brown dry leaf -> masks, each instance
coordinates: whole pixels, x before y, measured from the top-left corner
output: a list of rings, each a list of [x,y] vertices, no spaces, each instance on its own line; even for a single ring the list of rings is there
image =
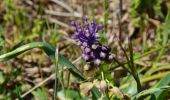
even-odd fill
[[[3,63],[1,63],[0,66],[0,70],[5,71],[7,67],[6,68],[7,64]]]
[[[80,89],[84,95],[88,95],[88,92],[93,88],[94,84],[91,82],[85,82],[87,83],[83,83],[80,85]]]
[[[111,93],[115,94],[118,98],[123,99],[124,97],[123,93],[122,93],[118,87],[112,87],[114,88],[110,89]]]
[[[107,84],[105,80],[102,80],[100,83],[100,88],[101,92],[106,92],[106,91],[108,88]]]
[[[150,22],[157,27],[159,27],[161,23],[159,20],[151,19],[153,18],[148,18],[149,23]]]

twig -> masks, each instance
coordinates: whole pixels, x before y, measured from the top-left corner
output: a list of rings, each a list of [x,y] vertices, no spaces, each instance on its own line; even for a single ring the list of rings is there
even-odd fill
[[[30,0],[22,0],[25,1],[28,5],[32,6],[33,4],[34,3]]]
[[[108,23],[109,15],[109,0],[105,0],[103,1],[104,11],[104,22],[105,26],[104,29],[105,27],[105,32],[107,32]]]
[[[83,15],[81,13],[75,12],[68,13],[64,12],[58,12],[51,10],[45,10],[45,13],[48,14],[58,16],[64,17],[62,16],[67,17],[75,17],[82,18]]]
[[[119,4],[120,14],[121,18],[122,18],[123,6],[122,8],[123,4],[122,6],[123,2],[122,0],[119,0]]]
[[[54,67],[55,73],[55,80],[54,93],[54,100],[55,100],[57,96],[58,84],[58,65],[59,51],[59,45],[57,43],[55,55],[55,60],[57,61],[54,61],[55,65],[55,69]]]
[[[121,35],[122,33],[121,29],[122,31],[121,23],[121,19],[120,21],[121,15],[122,14],[118,15],[117,15],[119,27],[119,40],[120,38],[119,44],[124,53],[127,60],[127,61],[130,71],[128,71],[132,73],[129,73],[133,76],[137,84],[137,88],[138,92],[141,92],[142,91],[142,87],[138,74],[136,69],[134,65],[133,50],[131,40],[129,45],[130,53],[130,59],[128,56],[124,48],[123,48],[121,43],[122,43]],[[127,67],[123,67],[124,69]],[[122,65],[124,65],[123,63]]]
[[[73,12],[73,9],[71,7],[64,3],[59,0],[50,0],[64,8],[70,12]]]
[[[51,17],[48,17],[49,21],[53,23],[55,23],[59,25],[67,28],[72,29],[72,27],[56,19]]]
[[[118,13],[117,16],[118,21],[119,33],[119,42],[118,42],[121,49],[125,55],[125,56],[127,60],[129,68],[131,66],[129,57],[128,56],[125,50],[122,45],[122,35],[121,37],[122,32],[121,21],[120,19],[121,17]]]
[[[53,74],[51,75],[47,78],[38,84],[28,91],[22,95],[21,94],[22,99],[24,97],[33,91],[37,88],[41,86],[48,81],[55,77],[55,74]],[[16,100],[18,100],[17,98]]]
[[[123,67],[129,74],[131,74],[131,70],[130,72],[129,69],[124,66],[125,65],[120,62],[115,58],[112,59],[115,61],[118,65],[119,63],[119,66]]]
[[[130,59],[131,67],[130,68],[132,73],[131,73],[133,76],[137,84],[137,87],[138,93],[142,91],[142,87],[138,74],[136,67],[134,66],[134,62],[133,51],[132,44],[131,40],[128,41],[130,41],[129,45],[130,55]]]
[[[38,84],[28,91],[22,95],[21,94],[22,99],[24,97],[39,87],[42,86],[42,85],[55,77],[55,73],[54,73],[47,78]],[[80,57],[78,58],[72,62],[74,64],[80,60],[82,58]],[[18,100],[17,98],[16,100]]]

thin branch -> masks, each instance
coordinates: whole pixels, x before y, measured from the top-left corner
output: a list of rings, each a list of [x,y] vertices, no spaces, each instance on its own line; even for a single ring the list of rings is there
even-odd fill
[[[119,0],[119,4],[120,14],[121,19],[122,17],[123,7],[122,3],[123,5],[123,1],[121,0]]]
[[[57,96],[58,84],[58,74],[59,76],[58,71],[58,66],[59,52],[59,45],[57,43],[55,55],[55,60],[57,61],[54,61],[55,65],[55,69],[54,67],[55,73],[55,80],[54,93],[54,100],[55,100]]]
[[[69,29],[72,29],[72,27],[56,19],[51,17],[48,17],[49,21],[53,23],[55,23],[63,27],[65,27]]]
[[[65,12],[59,12],[51,10],[47,10],[46,8],[45,13],[48,14],[57,16],[66,17],[73,17],[82,18],[83,14],[82,16],[82,13],[74,12],[69,13]]]
[[[114,57],[113,56],[113,60],[117,63],[118,63],[118,65],[124,68],[127,72],[131,74],[131,70],[130,72],[129,69],[124,66],[125,65],[120,62]]]
[[[121,49],[125,55],[125,56],[127,60],[128,66],[131,67],[130,60],[125,50],[122,45],[122,38],[121,33],[122,35],[122,30],[121,23],[120,16],[121,15],[117,14],[118,23],[119,29],[119,42],[118,42]]]
[[[66,9],[67,11],[72,12],[73,12],[73,10],[70,6],[59,0],[50,0],[57,4]]]
[[[137,84],[137,87],[138,93],[142,91],[142,87],[138,74],[136,67],[135,68],[134,63],[133,52],[132,43],[130,39],[129,42],[130,40],[129,46],[130,54],[130,58],[131,68],[130,68],[133,76]]]
[[[22,95],[21,94],[22,99],[24,97],[36,89],[49,81],[55,77],[55,73],[54,73],[47,78],[38,84],[28,91]],[[72,62],[74,64],[80,60],[82,58],[80,57],[78,58]],[[16,100],[18,100],[17,98]]]

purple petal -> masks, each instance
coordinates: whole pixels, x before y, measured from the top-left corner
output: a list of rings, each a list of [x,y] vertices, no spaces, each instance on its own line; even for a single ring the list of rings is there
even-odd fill
[[[88,55],[84,54],[82,54],[82,58],[86,61],[88,61],[90,58]]]
[[[92,53],[91,51],[90,55],[92,58],[96,58],[93,51]]]
[[[72,26],[76,27],[76,22],[72,21],[71,24]]]
[[[99,66],[101,64],[101,60],[99,59],[95,59],[94,62],[95,65]]]
[[[101,58],[105,58],[106,56],[106,54],[104,52],[100,52],[100,56]]]
[[[108,56],[108,60],[110,61],[113,60],[113,59],[115,55],[112,54]]]
[[[85,53],[88,53],[92,50],[90,48],[86,47],[84,50]]]
[[[97,28],[97,31],[95,32],[97,32],[101,30],[102,30],[103,26],[102,24],[99,24]]]

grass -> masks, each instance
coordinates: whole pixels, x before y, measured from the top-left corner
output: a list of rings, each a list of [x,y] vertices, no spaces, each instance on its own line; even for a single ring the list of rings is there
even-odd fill
[[[156,0],[142,0],[129,0],[125,1],[121,0],[117,1],[107,0],[101,0],[97,1],[89,0],[68,0],[57,2],[53,0],[47,1],[34,1],[30,0],[26,1],[10,0],[0,1],[0,55],[0,99],[4,99],[11,100],[15,99],[22,100],[29,100],[33,99],[38,100],[54,100],[60,99],[81,100],[86,100],[91,99],[95,100],[99,99],[114,100],[120,100],[123,98],[127,100],[154,99],[157,100],[165,100],[170,98],[169,87],[170,82],[169,45],[169,36],[170,4],[168,1]],[[82,51],[80,46],[75,45],[76,42],[71,37],[74,31],[71,25],[71,21],[82,21],[81,14],[87,14],[82,17],[88,16],[90,20],[96,20],[97,24],[101,23],[105,26],[101,32],[100,30],[100,42],[111,47],[114,58],[111,62],[102,62],[101,67],[90,66],[84,61],[81,58]],[[62,15],[52,15],[46,12],[47,10],[56,12]]]

